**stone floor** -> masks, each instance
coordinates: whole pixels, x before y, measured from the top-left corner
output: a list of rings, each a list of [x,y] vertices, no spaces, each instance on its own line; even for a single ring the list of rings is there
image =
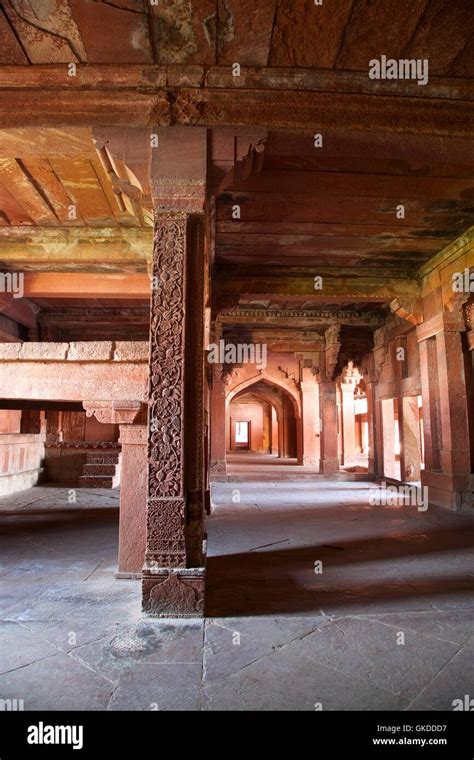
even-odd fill
[[[226,475],[215,476],[216,482],[265,482],[287,480],[326,481],[327,479],[317,468],[313,469],[307,466],[299,465],[297,459],[286,457],[282,458],[269,454],[257,454],[249,452],[239,452],[226,455]],[[367,480],[367,458],[359,455],[346,470],[331,476],[331,480],[340,481]]]
[[[21,495],[15,496],[17,514],[0,513],[0,698],[23,699],[25,709],[134,710],[240,709],[249,710],[354,710],[452,710],[452,700],[474,694],[474,517],[431,508],[425,513],[408,506],[370,507],[368,483],[312,483],[296,482],[217,484],[214,488],[215,510],[207,525],[209,541],[207,621],[159,621],[140,618],[140,583],[115,579],[118,529],[116,509],[103,509],[108,494],[81,494],[81,507],[67,511],[21,511]],[[108,493],[113,508],[116,494]]]

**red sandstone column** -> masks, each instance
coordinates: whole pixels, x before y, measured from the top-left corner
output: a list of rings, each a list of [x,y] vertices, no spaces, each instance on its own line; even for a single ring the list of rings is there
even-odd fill
[[[399,397],[399,421],[401,440],[401,480],[406,481],[418,481],[420,478],[420,466],[421,450],[419,426],[418,400],[416,396]]]
[[[130,575],[141,575],[145,557],[146,543],[147,464],[147,454],[148,430],[146,425],[127,425],[120,425],[121,464],[120,509],[118,569],[117,577],[126,577]]]
[[[215,365],[213,371],[213,377],[211,395],[210,428],[211,439],[210,444],[211,451],[210,456],[210,474],[213,476],[225,475],[226,471],[226,427],[225,384],[222,378],[222,365]]]
[[[442,471],[450,475],[470,473],[470,462],[468,416],[464,362],[461,341],[461,336],[459,332],[442,331],[436,335],[436,342],[438,361],[438,378],[440,395],[441,447],[440,455]]]
[[[354,403],[354,385],[350,382],[341,382],[342,410],[342,463],[347,466],[354,463],[355,456],[355,426]]]
[[[321,419],[322,423],[321,428],[321,455],[320,472],[326,475],[331,475],[339,472],[339,462],[337,454],[337,416],[336,385],[336,381],[320,382],[320,399]]]
[[[150,362],[147,533],[146,559],[143,571],[143,609],[147,614],[157,616],[194,616],[203,614],[204,588],[204,559],[198,537],[202,525],[204,506],[193,499],[192,512],[189,512],[188,479],[198,472],[196,461],[203,457],[196,449],[201,446],[200,435],[196,438],[202,419],[202,397],[198,399],[195,392],[196,378],[191,375],[191,364],[185,360],[193,352],[199,364],[203,368],[203,353],[202,338],[198,338],[197,344],[188,343],[190,322],[201,318],[196,310],[189,309],[189,289],[197,285],[188,280],[188,268],[197,251],[189,249],[189,214],[181,212],[156,213],[153,260],[153,278],[157,285],[152,292],[150,337],[151,345]],[[204,277],[204,267],[198,267],[193,276]],[[188,525],[190,520],[193,525],[190,533]],[[190,414],[196,418],[190,424]]]
[[[433,336],[427,339],[419,342],[420,371],[422,394],[424,443],[425,451],[425,471],[440,471],[440,445],[439,394],[436,340]]]
[[[394,398],[381,399],[382,415],[383,454],[383,476],[398,480],[400,479],[400,462],[396,459],[395,446],[395,421]]]
[[[319,421],[319,398],[318,385],[312,375],[311,379],[301,382],[302,411],[303,441],[303,466],[317,468],[319,464],[320,456],[320,444],[318,435]]]
[[[425,451],[425,470],[421,472],[422,483],[429,488],[429,502],[452,509],[460,509],[464,498],[469,503],[471,488],[467,393],[464,362],[460,330],[465,330],[460,313],[444,313],[434,322],[434,326],[423,324],[417,328],[420,350],[420,362],[422,386]]]
[[[377,471],[376,431],[376,412],[375,389],[375,382],[367,379],[365,383],[367,402],[368,434],[368,474],[375,475]]]

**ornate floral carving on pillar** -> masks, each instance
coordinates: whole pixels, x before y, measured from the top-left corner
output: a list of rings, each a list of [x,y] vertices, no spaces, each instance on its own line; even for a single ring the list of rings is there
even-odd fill
[[[150,337],[150,366],[148,472],[147,539],[146,559],[143,574],[143,609],[150,615],[175,615],[186,616],[202,614],[204,577],[203,568],[189,567],[186,537],[187,505],[186,501],[185,442],[185,373],[187,252],[189,219],[185,212],[157,213],[155,228],[153,262],[153,280]]]
[[[174,213],[159,217],[155,228],[153,274],[155,286],[152,292],[150,339],[151,343],[150,353],[149,444],[148,504],[147,525],[147,561],[162,567],[186,567],[185,533],[184,452],[183,422],[184,416],[184,353],[185,335],[184,308],[186,268],[185,259],[187,214]]]

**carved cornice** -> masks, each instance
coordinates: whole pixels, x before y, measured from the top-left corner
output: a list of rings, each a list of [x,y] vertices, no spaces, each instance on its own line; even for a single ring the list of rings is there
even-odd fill
[[[100,441],[96,442],[82,441],[60,441],[62,442],[46,443],[46,448],[57,449],[88,449],[97,450],[95,449],[120,451],[121,447],[121,442],[116,442]]]
[[[221,310],[217,317],[217,322],[230,318],[246,318],[289,319],[298,319],[310,320],[319,325],[336,324],[351,324],[373,326],[382,326],[386,317],[382,314],[370,312],[344,311],[314,310],[284,309],[245,309],[237,307],[236,308]]]

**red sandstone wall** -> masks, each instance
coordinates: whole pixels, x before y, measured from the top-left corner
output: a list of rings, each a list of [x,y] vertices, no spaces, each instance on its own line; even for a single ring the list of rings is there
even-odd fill
[[[35,486],[42,473],[41,469],[44,453],[43,434],[2,434],[0,438],[0,496],[8,495]]]
[[[0,410],[0,434],[11,434],[20,433],[21,425],[21,410]]]

